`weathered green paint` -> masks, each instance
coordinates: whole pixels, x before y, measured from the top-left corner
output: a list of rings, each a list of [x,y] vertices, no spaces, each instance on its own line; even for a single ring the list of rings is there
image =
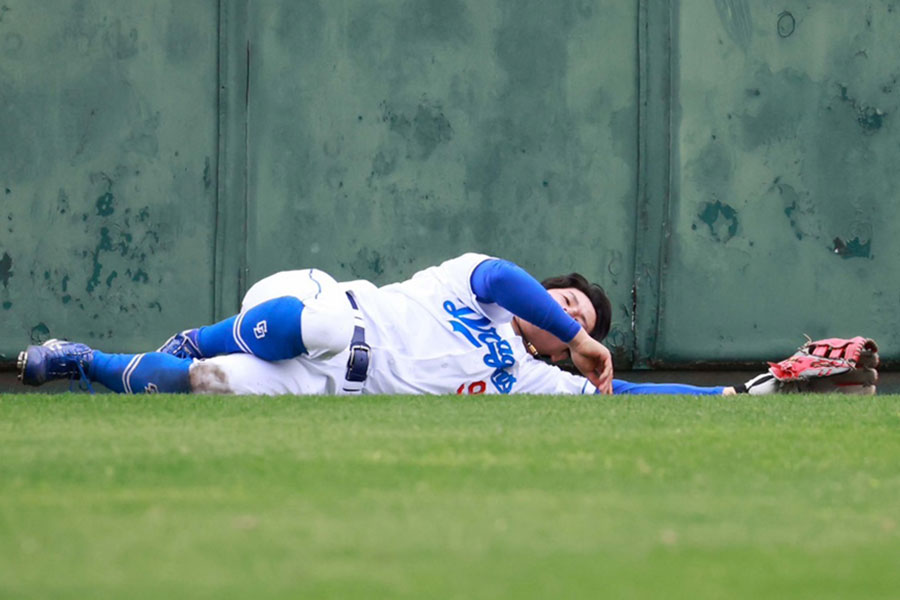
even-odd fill
[[[204,165],[216,163],[216,126],[217,3],[213,0],[184,3],[176,0],[137,2],[4,0],[0,33],[0,297],[0,352],[10,357],[25,344],[55,336],[81,339],[109,349],[153,348],[171,331],[211,318],[214,190],[203,175]]]
[[[253,280],[280,269],[318,266],[342,279],[366,278],[383,283],[407,276],[415,270],[469,250],[483,251],[515,260],[541,277],[577,269],[610,288],[616,312],[612,340],[620,355],[630,357],[637,110],[636,3],[601,0],[571,2],[455,0],[371,2],[367,0],[331,1],[252,3],[250,20],[249,191],[249,280]]]
[[[720,0],[712,2],[680,2],[675,53],[678,59],[673,168],[671,231],[663,275],[656,361],[674,363],[698,360],[746,360],[777,356],[810,337],[861,334],[877,337],[886,356],[896,357],[900,328],[896,315],[900,293],[895,257],[900,253],[900,225],[893,207],[900,181],[897,117],[900,112],[900,69],[896,60],[900,46],[900,6],[893,2],[821,2]]]
[[[798,344],[803,335],[877,334],[887,357],[897,358],[899,279],[892,268],[900,234],[891,203],[900,180],[898,139],[900,11],[890,0],[866,2],[599,0],[349,0],[45,1],[5,0],[0,20],[0,353],[11,357],[23,344],[56,336],[83,339],[110,350],[152,349],[170,332],[231,314],[249,283],[278,269],[318,266],[340,277],[388,282],[463,251],[483,251],[515,260],[539,276],[578,270],[610,289],[615,312],[611,341],[619,366],[769,359]]]

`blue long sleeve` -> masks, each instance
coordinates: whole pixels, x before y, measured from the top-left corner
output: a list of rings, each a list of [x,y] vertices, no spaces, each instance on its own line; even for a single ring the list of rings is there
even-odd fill
[[[478,300],[484,303],[495,303],[517,316],[553,334],[564,342],[570,342],[581,329],[580,324],[567,314],[562,308],[547,292],[539,282],[520,267],[509,261],[489,258],[475,268],[471,277],[471,286]]]
[[[710,387],[701,387],[684,384],[662,383],[634,383],[621,380],[613,379],[613,394],[633,394],[686,395],[721,395],[724,389],[722,386]]]

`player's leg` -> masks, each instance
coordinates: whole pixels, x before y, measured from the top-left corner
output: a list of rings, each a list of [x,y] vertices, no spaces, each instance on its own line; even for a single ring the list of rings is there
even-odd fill
[[[335,366],[322,361],[292,360],[269,362],[247,354],[235,354],[202,360],[183,359],[159,352],[136,354],[113,354],[94,350],[83,344],[52,340],[41,346],[29,346],[19,357],[19,380],[28,385],[37,386],[52,380],[81,380],[87,383],[99,382],[112,391],[120,393],[191,393],[256,394],[270,395],[283,394],[312,394],[337,393],[337,381],[343,377],[344,367],[342,360]]]
[[[27,385],[38,386],[48,381],[66,379],[88,382],[99,382],[114,392],[125,393],[159,392],[164,393],[186,393],[191,391],[189,373],[192,360],[157,352],[142,354],[110,354],[94,350],[84,344],[51,340],[40,346],[30,346],[20,354],[18,362],[18,379]]]
[[[613,394],[633,394],[686,395],[729,395],[726,390],[730,389],[722,386],[706,387],[696,386],[684,384],[664,383],[635,383],[614,379],[613,382]]]
[[[305,355],[315,358],[332,356],[348,347],[353,331],[353,313],[348,299],[329,275],[316,269],[277,273],[254,284],[245,296],[240,313],[213,325],[183,332],[170,339],[159,351],[183,357],[202,358],[237,353],[249,354],[268,361],[275,361]]]
[[[260,395],[271,395],[294,394],[301,395],[337,393],[337,382],[342,379],[347,366],[339,360],[337,365],[326,364],[330,361],[315,361],[303,359],[296,359],[272,362],[263,360],[248,354],[231,354],[197,361],[191,365],[190,374],[191,389],[195,393]]]

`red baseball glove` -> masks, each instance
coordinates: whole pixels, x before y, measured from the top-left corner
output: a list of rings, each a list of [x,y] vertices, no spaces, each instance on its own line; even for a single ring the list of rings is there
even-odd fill
[[[770,363],[769,371],[748,381],[739,391],[745,391],[755,395],[798,392],[829,393],[874,394],[878,377],[877,368],[879,361],[877,344],[871,339],[858,336],[850,339],[832,338],[815,341],[810,340],[789,358],[778,363]]]

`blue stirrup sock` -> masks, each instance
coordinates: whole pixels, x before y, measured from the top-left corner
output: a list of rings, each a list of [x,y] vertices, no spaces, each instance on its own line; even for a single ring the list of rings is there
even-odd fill
[[[244,312],[207,327],[201,327],[198,333],[198,343],[203,356],[212,356],[235,353],[247,353],[268,361],[285,360],[308,352],[302,340],[301,323],[301,316],[304,306],[303,302],[294,297],[284,296],[264,302]]]
[[[87,373],[90,379],[101,383],[112,391],[120,393],[187,393],[191,391],[189,371],[192,360],[178,358],[172,355],[156,352],[141,354],[109,354],[94,350],[93,359]]]

